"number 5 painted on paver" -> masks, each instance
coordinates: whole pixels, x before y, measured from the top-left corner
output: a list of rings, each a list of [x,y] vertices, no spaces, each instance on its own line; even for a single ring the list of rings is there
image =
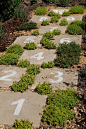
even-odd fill
[[[22,107],[25,100],[26,99],[20,99],[20,100],[12,102],[11,105],[13,105],[17,104],[17,106],[15,110],[13,115],[19,115],[20,112]]]

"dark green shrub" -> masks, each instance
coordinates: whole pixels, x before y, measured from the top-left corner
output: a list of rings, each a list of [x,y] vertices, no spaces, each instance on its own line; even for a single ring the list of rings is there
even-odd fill
[[[58,0],[43,0],[43,2],[47,3],[45,4],[50,4],[55,3],[53,4],[58,4]]]
[[[28,61],[26,60],[28,59],[24,60],[23,59],[19,61],[18,66],[18,67],[22,67],[22,68],[26,67],[30,65],[30,62]]]
[[[54,67],[54,62],[52,61],[48,61],[48,63],[43,62],[41,66],[41,67],[45,69],[46,68],[50,68]]]
[[[32,35],[37,36],[39,35],[39,31],[37,30],[35,30],[32,34]]]
[[[69,0],[59,0],[59,5],[62,7],[67,7],[69,3]]]
[[[68,24],[67,20],[64,18],[63,18],[60,23],[61,26],[64,26]]]
[[[69,25],[66,30],[66,33],[69,33],[71,35],[78,35],[82,34],[83,30],[81,27],[76,25],[77,24],[71,24],[73,25]]]
[[[8,65],[12,65],[17,64],[19,56],[19,55],[11,53],[7,53],[9,54],[3,55],[0,57],[0,64]]]
[[[35,11],[35,14],[38,15],[43,15],[47,13],[46,7],[43,6],[43,7],[38,6]]]
[[[58,22],[58,17],[56,16],[52,16],[51,20],[49,21],[52,23]]]
[[[18,29],[19,30],[25,30],[25,31],[29,30],[30,31],[32,29],[37,29],[37,23],[31,21],[29,22],[25,22],[20,25]]]
[[[28,66],[28,70],[27,73],[34,75],[35,75],[41,72],[40,67],[40,66],[32,64],[32,66]]]
[[[55,13],[55,12],[51,10],[52,11],[49,11],[48,15],[51,16],[57,16],[57,18],[60,18],[60,14],[59,13]]]
[[[48,85],[50,84],[44,81],[43,84],[39,83],[36,87],[35,90],[36,90],[38,94],[42,94],[42,95],[46,94],[50,94],[52,90],[52,86]]]
[[[24,48],[28,50],[33,50],[37,48],[37,45],[33,42],[29,42],[28,44],[27,42]]]
[[[37,0],[31,0],[30,3],[31,1],[31,5],[38,3],[37,2]]]
[[[76,5],[72,7],[69,11],[71,14],[83,14],[85,9],[85,7],[81,5]]]
[[[15,128],[16,129],[32,129],[32,127],[33,121],[31,124],[28,119],[26,120],[22,120],[22,118],[19,122],[16,118],[15,121],[13,124],[13,125]]]
[[[57,29],[58,30],[54,29],[53,32],[54,35],[60,35],[61,33],[61,31]]]
[[[1,25],[0,26],[0,42],[2,40],[4,36],[4,32]]]
[[[74,24],[81,27],[83,30],[84,28],[86,23],[84,21],[80,21],[76,20],[77,21],[72,21],[70,24],[70,25]]]
[[[70,12],[68,11],[64,11],[62,15],[63,16],[70,16]]]
[[[49,21],[47,20],[43,20],[41,24],[43,26],[49,25]]]
[[[43,37],[49,38],[47,39],[53,38],[54,34],[53,33],[49,31],[49,32],[44,33]]]
[[[17,44],[15,44],[11,46],[6,50],[8,54],[9,53],[12,53],[20,55],[22,55],[23,52],[23,48],[22,50],[21,45]]]

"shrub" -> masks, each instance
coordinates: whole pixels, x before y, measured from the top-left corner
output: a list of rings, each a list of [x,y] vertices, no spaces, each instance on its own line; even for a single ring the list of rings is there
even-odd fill
[[[59,5],[62,7],[67,7],[69,3],[69,0],[59,0]]]
[[[22,50],[21,45],[17,44],[15,44],[11,46],[7,49],[7,53],[14,53],[15,54],[22,55],[23,52],[23,48]]]
[[[32,64],[32,66],[28,66],[28,70],[27,73],[34,75],[35,75],[41,72],[40,67],[40,66]]]
[[[0,26],[0,42],[3,38],[4,34],[4,32],[1,25]]]
[[[57,16],[57,18],[60,18],[60,14],[59,13],[55,13],[55,12],[51,10],[52,11],[49,11],[48,15],[51,16]]]
[[[63,16],[70,16],[70,12],[68,11],[64,11],[62,15]]]
[[[58,17],[56,16],[52,16],[51,20],[49,21],[52,23],[58,22]]]
[[[69,11],[71,14],[83,14],[85,9],[84,6],[80,5],[76,5],[72,7]]]
[[[49,38],[47,39],[53,38],[54,34],[53,33],[49,31],[49,32],[44,33],[43,37]]]
[[[45,7],[44,6],[42,7],[38,6],[35,11],[35,14],[38,15],[43,15],[47,13],[47,11]]]
[[[72,21],[70,24],[70,25],[74,24],[81,27],[83,30],[84,28],[86,23],[84,21],[80,21],[76,20],[77,21]]]
[[[22,118],[19,122],[16,118],[15,121],[13,124],[13,125],[15,128],[16,129],[33,129],[31,127],[33,123],[34,122],[30,123],[28,119],[26,120],[22,120]]]
[[[45,38],[47,37],[42,37],[42,40],[41,38],[40,44],[42,44],[42,46],[46,46],[44,45],[49,43],[49,39]]]
[[[29,30],[30,31],[32,29],[36,29],[37,27],[37,23],[31,21],[29,22],[25,22],[20,25],[18,29],[19,30],[25,30],[25,31]]]
[[[64,18],[63,18],[60,23],[61,26],[64,26],[68,24],[67,20]]]
[[[47,4],[51,4],[49,3],[53,4],[51,3],[58,4],[58,0],[44,0],[42,1],[46,3]]]
[[[32,35],[37,36],[39,35],[39,31],[37,30],[35,30],[32,34]]]
[[[31,1],[31,5],[38,3],[37,2],[37,0],[31,0],[30,3]]]
[[[50,94],[52,90],[52,86],[48,85],[50,84],[44,81],[43,84],[40,84],[40,83],[36,86],[35,90],[36,90],[38,94],[42,94],[42,95],[46,94]]]
[[[17,64],[19,56],[19,55],[11,53],[7,53],[9,54],[3,55],[0,57],[0,64],[8,65],[12,65]]]
[[[54,29],[53,32],[54,35],[60,35],[61,33],[61,31],[57,29],[58,30]]]
[[[70,25],[69,25],[66,30],[66,33],[68,33],[72,35],[78,35],[82,34],[83,30],[81,27],[74,24]]]
[[[37,45],[33,42],[29,42],[28,44],[27,42],[24,48],[28,50],[33,50],[37,48]]]
[[[26,60],[28,59],[24,60],[23,59],[19,61],[18,66],[18,67],[22,67],[22,68],[26,67],[30,65],[30,62],[28,61]]]
[[[52,61],[48,61],[48,63],[43,62],[41,66],[41,67],[45,69],[46,68],[50,68],[54,67],[54,62]]]
[[[49,25],[49,21],[47,20],[43,20],[41,24],[43,26]]]

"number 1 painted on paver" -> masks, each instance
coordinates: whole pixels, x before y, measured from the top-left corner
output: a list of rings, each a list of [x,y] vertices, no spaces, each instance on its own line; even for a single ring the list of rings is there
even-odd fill
[[[17,106],[15,110],[13,115],[19,115],[20,112],[22,107],[25,100],[26,99],[20,99],[20,100],[12,102],[11,105],[13,105],[17,104]]]

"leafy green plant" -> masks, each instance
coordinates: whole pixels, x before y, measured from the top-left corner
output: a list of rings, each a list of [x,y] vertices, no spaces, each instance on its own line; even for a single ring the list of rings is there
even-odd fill
[[[68,11],[64,11],[62,15],[63,16],[70,16],[70,12]]]
[[[50,4],[55,3],[53,4],[58,4],[58,0],[43,0],[43,2],[47,3],[45,4]]]
[[[76,5],[72,7],[69,11],[71,14],[83,14],[85,9],[85,7],[81,5]]]
[[[59,21],[57,16],[52,16],[51,20],[49,21],[52,23],[54,23]]]
[[[86,24],[84,21],[80,21],[76,20],[77,21],[73,21],[69,24],[71,25],[74,24],[81,27],[83,30]]]
[[[49,25],[49,21],[47,20],[43,20],[41,24],[43,26]]]
[[[61,33],[61,31],[57,29],[58,30],[54,29],[53,32],[54,35],[60,35]]]
[[[27,42],[24,48],[28,50],[33,50],[37,48],[37,45],[33,42],[29,42],[28,44]]]
[[[9,53],[5,55],[2,55],[0,58],[0,64],[9,65],[14,65],[15,64],[16,65],[18,61],[19,55],[17,54]]]
[[[63,18],[60,23],[61,26],[64,26],[68,24],[67,20],[64,18]]]
[[[37,0],[31,0],[30,3],[31,1],[31,5],[38,3],[37,2]]]
[[[43,62],[41,66],[41,67],[45,69],[46,68],[50,68],[54,67],[54,62],[52,61],[48,61],[48,63]]]
[[[30,31],[32,29],[37,29],[37,23],[36,23],[32,21],[28,22],[25,22],[20,25],[18,29],[19,30],[25,30],[25,31],[29,30]]]
[[[42,44],[42,46],[46,46],[44,45],[49,43],[49,39],[46,38],[48,37],[42,37],[41,42],[40,40],[40,44]]]
[[[53,33],[49,31],[49,32],[44,33],[43,37],[46,37],[48,39],[53,38],[54,34]]]
[[[34,75],[35,75],[41,72],[40,67],[40,66],[32,64],[33,65],[26,67],[28,68],[27,73]]]
[[[47,13],[46,7],[43,6],[43,7],[38,6],[35,11],[35,14],[38,15],[43,15]]]
[[[35,90],[36,90],[38,94],[42,94],[42,95],[46,94],[50,94],[52,90],[52,86],[48,85],[50,84],[44,81],[43,84],[39,83],[36,87]]]
[[[60,14],[58,13],[56,13],[52,10],[50,10],[48,14],[50,16],[57,16],[57,18],[60,18]]]
[[[30,65],[30,63],[27,59],[25,60],[24,61],[23,59],[19,61],[18,66],[18,67],[22,67],[22,68],[26,67]]]
[[[9,47],[6,51],[8,52],[6,53],[12,53],[20,55],[22,55],[23,52],[23,48],[22,50],[21,45],[17,44],[13,44],[13,45]]]
[[[39,35],[39,31],[37,30],[35,30],[32,34],[32,35],[37,36]]]
[[[59,5],[62,7],[67,7],[69,3],[69,0],[59,0]]]
[[[22,120],[22,118],[19,122],[16,118],[14,124],[13,122],[13,127],[15,127],[15,129],[32,129],[32,127],[33,121],[31,124],[28,119],[26,120]]]
[[[71,24],[73,25],[69,25],[66,30],[66,34],[67,33],[71,35],[78,35],[82,34],[83,30],[81,27],[76,25],[77,24]]]
[[[4,36],[4,32],[2,28],[2,25],[0,25],[0,42],[2,40]]]

